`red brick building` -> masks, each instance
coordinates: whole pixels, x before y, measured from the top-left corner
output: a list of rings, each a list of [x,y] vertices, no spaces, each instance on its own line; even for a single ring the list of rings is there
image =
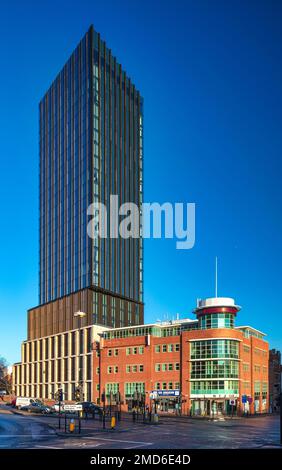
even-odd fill
[[[270,409],[271,412],[278,412],[280,408],[281,379],[282,368],[281,365],[281,352],[275,349],[271,349],[269,352],[269,387]]]
[[[235,317],[240,309],[231,298],[212,298],[199,301],[195,312],[197,320],[179,320],[168,322],[112,329],[104,332],[99,343],[95,343],[93,355],[93,385],[92,396],[96,402],[100,400],[104,391],[107,402],[115,397],[116,392],[120,392],[124,410],[130,408],[137,393],[144,395],[147,406],[155,406],[161,411],[176,411],[180,409],[182,413],[201,414],[224,414],[233,411],[254,413],[268,412],[268,344],[264,339],[265,334],[249,326],[235,327]]]

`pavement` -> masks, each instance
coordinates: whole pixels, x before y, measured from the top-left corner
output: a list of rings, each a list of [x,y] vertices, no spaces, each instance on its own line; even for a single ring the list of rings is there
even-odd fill
[[[14,413],[9,407],[0,406],[0,448],[59,449],[148,449],[231,449],[246,448],[261,449],[266,448],[281,449],[279,442],[279,416],[272,415],[238,419],[216,420],[191,419],[190,417],[161,417],[158,425],[144,424],[142,420],[133,422],[131,416],[124,414],[113,431],[110,427],[110,421],[106,420],[106,430],[103,429],[103,423],[97,419],[81,420],[81,434],[64,434],[64,420],[61,421],[61,430],[58,429],[58,417],[52,416],[31,415],[27,413],[19,412]]]

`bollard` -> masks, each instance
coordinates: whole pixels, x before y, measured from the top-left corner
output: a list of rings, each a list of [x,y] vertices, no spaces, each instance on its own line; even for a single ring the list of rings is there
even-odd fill
[[[155,413],[153,416],[153,423],[156,424],[160,421],[159,420],[158,414]]]
[[[111,418],[111,428],[112,430],[115,429],[116,423],[116,419],[113,415]]]
[[[72,434],[75,430],[75,424],[74,419],[71,419],[70,422],[69,426],[69,430]]]

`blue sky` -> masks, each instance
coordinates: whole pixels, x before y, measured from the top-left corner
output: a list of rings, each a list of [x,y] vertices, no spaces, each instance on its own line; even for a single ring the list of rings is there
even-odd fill
[[[26,310],[38,302],[38,102],[92,22],[145,97],[145,201],[196,202],[196,245],[191,251],[175,250],[175,240],[145,240],[145,320],[150,321],[169,315],[194,316],[191,312],[198,297],[212,296],[214,292],[214,258],[219,256],[219,295],[234,297],[242,308],[236,324],[250,324],[267,333],[271,347],[282,348],[281,304],[280,299],[282,275],[281,226],[282,198],[281,194],[282,50],[282,3],[277,1],[240,1],[128,0],[8,1],[1,5],[0,32],[1,57],[0,94],[0,156],[1,160],[0,183],[1,222],[0,241],[0,354],[12,362],[20,359],[20,342],[26,338]]]

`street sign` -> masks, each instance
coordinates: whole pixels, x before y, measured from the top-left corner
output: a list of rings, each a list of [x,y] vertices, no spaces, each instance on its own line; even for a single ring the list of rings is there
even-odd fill
[[[231,406],[235,406],[236,402],[236,400],[235,399],[231,399],[230,398],[229,403]]]
[[[157,399],[158,397],[158,393],[156,392],[151,392],[150,395],[150,399]]]
[[[64,407],[64,411],[81,411],[83,410],[83,406],[82,405],[74,404],[65,404]]]
[[[247,395],[242,395],[242,403],[247,403],[248,399],[247,401]]]
[[[247,400],[249,403],[250,404],[251,404],[253,400],[252,397],[249,396],[248,395]]]

